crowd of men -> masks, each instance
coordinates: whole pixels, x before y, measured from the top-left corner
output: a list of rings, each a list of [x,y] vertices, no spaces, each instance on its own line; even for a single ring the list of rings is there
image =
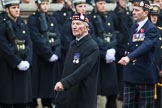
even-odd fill
[[[48,13],[49,4],[49,0],[35,0],[35,12],[29,16],[26,22],[20,17],[20,0],[2,0],[2,6],[5,11],[0,14],[0,108],[36,108],[38,105],[37,99],[40,98],[43,108],[53,108],[53,104],[58,108],[96,108],[97,95],[105,96],[107,100],[106,103],[105,108],[117,108],[116,100],[119,100],[123,102],[123,108],[162,108],[162,88],[161,90],[162,82],[162,1],[158,0],[146,1],[148,0],[135,0],[131,1],[132,7],[132,11],[128,6],[128,1],[124,0],[117,0],[115,9],[113,11],[109,11],[105,8],[107,0],[94,0],[89,1],[81,0],[61,0],[51,1],[54,3],[62,3],[64,8],[51,14]],[[93,10],[90,12],[86,12],[86,4],[89,3],[93,6]]]

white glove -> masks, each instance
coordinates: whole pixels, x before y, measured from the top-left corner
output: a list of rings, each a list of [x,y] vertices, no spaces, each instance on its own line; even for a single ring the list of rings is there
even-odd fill
[[[50,62],[54,62],[58,60],[58,56],[55,54],[53,54],[49,60]]]
[[[20,71],[27,71],[25,70],[29,69],[30,65],[28,61],[21,61],[17,67]]]
[[[115,49],[111,48],[113,49],[108,49],[106,53],[105,60],[106,58],[106,63],[110,63],[114,61],[115,61],[115,53],[116,53]]]

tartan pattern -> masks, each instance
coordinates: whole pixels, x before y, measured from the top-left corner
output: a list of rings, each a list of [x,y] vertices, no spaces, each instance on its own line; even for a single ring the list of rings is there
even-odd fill
[[[155,108],[154,103],[154,84],[137,84],[125,82],[124,87],[123,102],[123,107],[121,108]]]

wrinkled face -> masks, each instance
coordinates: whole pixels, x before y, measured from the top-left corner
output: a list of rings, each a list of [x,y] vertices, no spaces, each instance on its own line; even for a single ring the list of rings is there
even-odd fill
[[[106,2],[104,1],[98,1],[100,2],[96,2],[96,7],[97,11],[101,13],[105,12],[105,8]]]
[[[41,2],[40,7],[41,5],[42,12],[48,12],[49,4],[48,2]]]
[[[132,12],[134,20],[138,22],[139,22],[143,20],[147,17],[148,13],[148,11],[144,11],[142,7],[134,6],[133,7],[133,12]]]
[[[8,12],[8,15],[14,19],[18,18],[20,15],[20,9],[18,3],[17,5],[13,5],[7,8],[6,9],[7,14]]]
[[[119,3],[122,8],[126,8],[126,0],[119,0]]]
[[[150,15],[150,19],[153,24],[157,24],[156,23],[158,19],[158,16],[156,15]]]
[[[76,12],[79,13],[85,14],[86,12],[86,4],[79,4],[77,5],[76,6]]]
[[[88,28],[83,21],[77,20],[73,20],[71,25],[72,29],[72,32],[75,37],[80,37],[84,35],[86,32],[87,34]]]

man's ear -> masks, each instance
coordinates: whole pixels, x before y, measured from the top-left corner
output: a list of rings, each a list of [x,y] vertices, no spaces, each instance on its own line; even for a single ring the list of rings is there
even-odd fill
[[[147,17],[149,14],[149,10],[144,11],[145,14],[143,15]]]
[[[5,8],[5,10],[8,14],[9,12],[9,7]]]

